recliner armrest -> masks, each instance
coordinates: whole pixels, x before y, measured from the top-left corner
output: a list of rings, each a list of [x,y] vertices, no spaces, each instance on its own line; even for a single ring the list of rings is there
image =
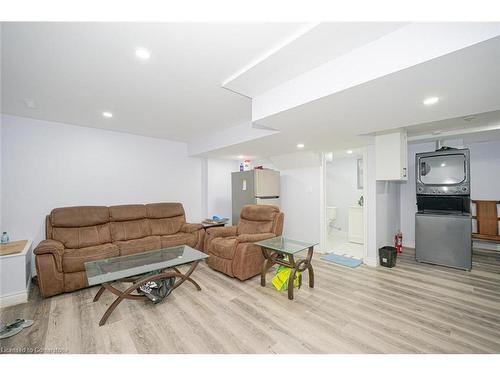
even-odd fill
[[[206,234],[213,238],[220,237],[227,237],[236,236],[237,234],[237,226],[232,226],[228,227],[216,227],[207,229]]]
[[[198,223],[186,223],[181,227],[181,231],[187,233],[192,233],[197,231],[203,229],[203,225]]]
[[[261,233],[257,234],[242,234],[236,237],[239,243],[255,242],[276,237],[276,234],[272,233]]]
[[[60,242],[55,240],[49,239],[41,241],[38,245],[34,250],[34,255],[52,254],[56,263],[57,269],[62,273],[62,256],[64,252],[64,245]]]

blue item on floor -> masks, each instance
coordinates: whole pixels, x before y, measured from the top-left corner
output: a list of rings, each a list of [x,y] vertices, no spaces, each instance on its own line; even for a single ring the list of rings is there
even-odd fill
[[[352,258],[345,256],[338,255],[333,253],[331,253],[321,257],[322,260],[324,260],[338,264],[344,266],[352,268],[356,268],[362,264],[362,260],[360,259]]]

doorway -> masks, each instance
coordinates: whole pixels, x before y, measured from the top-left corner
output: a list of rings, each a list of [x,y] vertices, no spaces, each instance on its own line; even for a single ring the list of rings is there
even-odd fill
[[[323,159],[324,198],[323,205],[324,218],[323,222],[322,251],[358,259],[363,259],[365,252],[365,233],[364,180],[364,151],[360,150],[344,150],[325,153]]]

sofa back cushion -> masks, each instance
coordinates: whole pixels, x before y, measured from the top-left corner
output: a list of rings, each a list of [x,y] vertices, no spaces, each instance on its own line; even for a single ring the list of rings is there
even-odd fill
[[[46,234],[48,239],[49,238],[62,242],[65,247],[77,249],[83,247],[94,246],[111,242],[109,222],[109,211],[107,207],[99,206],[82,206],[78,207],[55,208],[47,218]]]
[[[146,218],[146,207],[143,205],[137,205],[121,205],[109,207],[110,217],[110,226],[111,236],[113,241],[123,241],[141,238],[151,235],[151,229],[148,221]]]
[[[268,205],[247,205],[242,208],[240,216],[240,221],[238,225],[238,234],[248,234],[271,233],[276,229],[276,221],[280,213],[278,206]]]
[[[155,203],[146,205],[146,213],[150,226],[152,235],[171,235],[179,232],[182,226],[186,222],[184,209],[181,203]]]
[[[51,225],[54,227],[62,227],[73,228],[104,224],[109,222],[109,211],[108,207],[102,206],[77,206],[71,207],[56,208],[51,211],[50,217]]]

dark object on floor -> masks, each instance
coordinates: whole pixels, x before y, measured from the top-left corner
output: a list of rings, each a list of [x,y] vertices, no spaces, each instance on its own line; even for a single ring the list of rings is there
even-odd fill
[[[137,293],[144,295],[149,299],[155,304],[160,302],[170,294],[172,290],[175,283],[175,277],[170,277],[163,279],[149,282],[137,289]]]
[[[396,264],[397,255],[397,251],[395,247],[389,246],[385,246],[379,249],[379,251],[380,265],[386,267],[391,268],[395,266]]]
[[[0,328],[0,339],[2,339],[10,337],[15,335],[21,331],[25,328],[29,327],[34,324],[33,320],[16,319],[16,320],[6,325],[1,325]]]

